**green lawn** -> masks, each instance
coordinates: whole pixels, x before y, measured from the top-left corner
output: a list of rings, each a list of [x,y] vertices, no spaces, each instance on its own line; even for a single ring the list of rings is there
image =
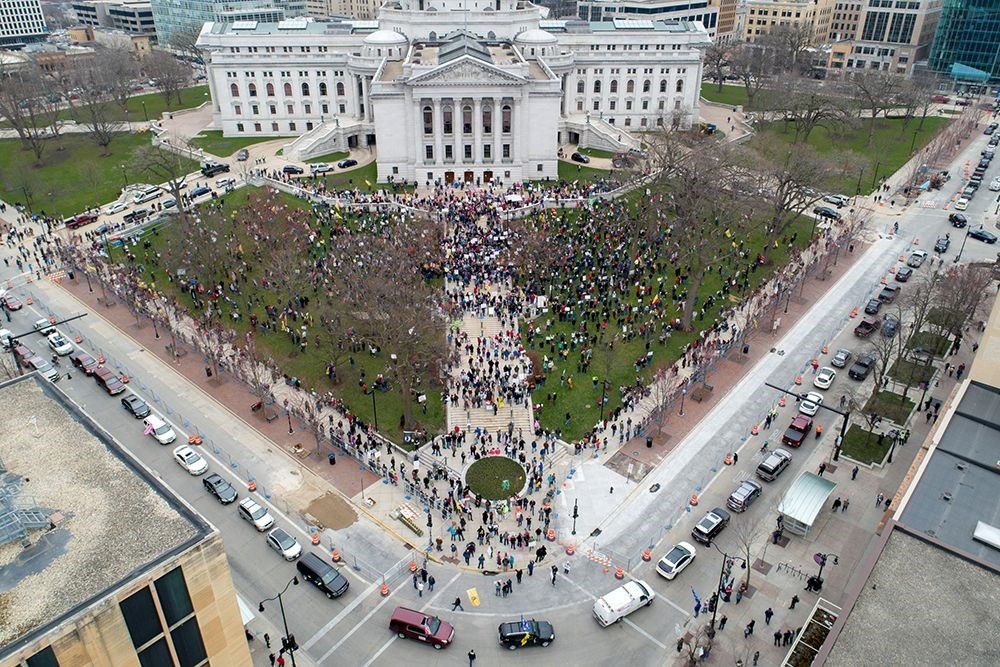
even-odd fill
[[[374,161],[364,166],[346,171],[334,171],[318,179],[325,183],[327,188],[332,190],[359,189],[363,191],[372,191],[387,188],[386,184],[377,184],[377,165]]]
[[[922,331],[915,334],[907,344],[909,349],[923,348],[923,349],[931,352],[937,357],[943,356],[950,346],[950,339],[946,336],[927,331]]]
[[[236,137],[224,137],[222,131],[212,131],[204,130],[190,140],[192,144],[210,154],[221,157],[227,157],[232,155],[240,149],[252,145],[281,138],[277,137],[244,136]]]
[[[833,155],[844,153],[864,166],[864,172],[845,174],[836,179],[831,191],[852,196],[858,190],[860,177],[860,193],[865,194],[870,193],[879,178],[892,175],[909,160],[911,142],[914,151],[918,151],[937,134],[941,127],[950,121],[944,118],[927,117],[921,130],[917,130],[920,120],[914,119],[905,130],[903,120],[899,118],[880,118],[876,123],[876,129],[871,146],[867,144],[868,121],[864,120],[856,127],[841,130],[819,127],[810,134],[809,143],[821,154]],[[791,143],[795,136],[794,129],[778,121],[760,126],[761,133],[750,142],[767,141],[772,136]]]
[[[580,438],[601,418],[601,397],[606,399],[605,415],[623,403],[618,388],[634,385],[637,379],[647,385],[654,369],[668,366],[679,358],[684,347],[699,336],[699,331],[712,325],[720,310],[738,301],[738,293],[729,297],[718,299],[703,319],[694,318],[691,332],[674,331],[662,345],[655,336],[651,339],[649,348],[653,353],[653,363],[637,372],[634,361],[646,355],[645,338],[638,335],[627,340],[619,335],[611,353],[610,364],[605,359],[606,342],[613,340],[620,331],[614,321],[610,321],[603,337],[604,344],[598,346],[588,371],[578,368],[581,347],[571,343],[572,332],[579,330],[579,322],[568,320],[560,321],[550,313],[542,314],[533,323],[543,329],[542,335],[524,343],[537,369],[544,355],[553,360],[555,367],[536,388],[532,396],[536,409],[535,416],[544,428],[562,432],[563,439],[568,441]],[[787,260],[788,246],[782,243],[780,248],[770,252],[771,265],[757,269],[751,276],[751,289],[768,278],[775,267],[783,266]],[[698,296],[705,298],[721,289],[723,280],[717,272],[708,272],[703,282]],[[801,217],[788,232],[797,234],[796,246],[806,246],[812,221]],[[765,241],[761,232],[751,239],[750,248],[760,249]],[[575,229],[578,212],[569,211],[566,218],[569,229]],[[606,395],[602,393],[601,382],[604,378],[606,366],[610,369],[607,378],[609,383]],[[663,269],[665,275],[673,276],[673,267],[667,264]],[[670,318],[680,316],[672,306]],[[550,402],[549,393],[557,394],[555,402]],[[635,298],[632,292],[628,301],[634,304]],[[560,350],[560,336],[566,341]],[[566,412],[570,413],[570,422],[566,423]],[[550,336],[552,340],[547,344],[544,339]]]
[[[877,414],[897,424],[905,424],[916,404],[908,398],[904,399],[902,395],[887,391],[881,391],[864,406],[864,412],[870,414]]]
[[[612,159],[616,154],[615,152],[592,148],[579,148],[578,151],[582,154],[595,158]]]
[[[310,327],[309,344],[304,354],[287,335],[273,331],[265,333],[258,329],[256,339],[261,350],[275,360],[284,373],[299,380],[303,389],[324,393],[332,391],[362,421],[371,422],[377,409],[379,431],[399,444],[404,444],[400,424],[403,408],[401,395],[395,387],[385,392],[376,392],[374,411],[371,395],[362,394],[359,381],[363,370],[369,382],[378,374],[386,372],[387,352],[374,355],[365,350],[350,355],[353,362],[345,361],[338,366],[339,382],[332,381],[325,373],[332,342],[322,342],[326,337],[320,325]],[[155,274],[153,280],[157,288],[168,293],[189,309],[193,306],[190,296],[181,292],[177,283],[163,280],[164,267],[160,258],[170,253],[183,229],[179,226],[168,224],[148,237],[152,246],[147,250],[138,245],[133,249],[140,263]],[[437,387],[427,390],[427,401],[421,407],[414,402],[413,413],[420,426],[431,433],[439,432],[444,425],[444,410]],[[202,204],[199,208],[220,205],[235,215],[246,206],[249,198],[260,192],[257,188],[243,187],[216,200]],[[284,304],[287,300],[265,289],[253,290],[254,312],[263,322],[266,317],[263,310],[265,304]],[[243,308],[240,320],[229,317],[231,309],[226,303],[219,301],[226,326],[238,331],[241,339],[248,329],[249,311]],[[308,210],[309,204],[304,200],[277,190],[277,202],[296,209]],[[335,213],[335,224],[355,228],[361,214],[344,211]],[[312,227],[325,238],[330,238],[331,225],[320,224],[314,217]],[[262,279],[265,268],[254,263],[247,279]],[[302,293],[314,298],[323,298],[308,288],[303,288]],[[317,348],[313,343],[316,334],[321,335],[321,347]],[[112,253],[113,261],[124,261],[123,255]],[[245,292],[238,300],[242,305],[250,294]],[[281,218],[275,217],[275,227],[281,226]],[[243,243],[243,238],[233,240],[234,246]]]
[[[842,454],[860,463],[867,464],[880,463],[884,460],[889,448],[890,442],[887,438],[883,440],[883,444],[878,444],[878,435],[869,431],[858,425],[851,425],[845,435],[841,450]]]
[[[923,383],[929,382],[935,371],[935,366],[920,362],[916,362],[908,359],[904,359],[896,362],[889,370],[889,375],[897,381],[906,384],[913,386]]]
[[[175,111],[196,107],[204,102],[209,101],[207,85],[200,85],[184,89],[180,92],[181,104],[177,103],[176,98],[171,98],[171,107],[167,106],[163,95],[159,92],[133,96],[128,99],[127,105],[127,113],[115,102],[108,102],[109,116],[112,120],[138,122],[158,120],[165,111]],[[82,120],[86,115],[72,108],[67,108],[60,112],[59,116],[60,120]]]
[[[701,97],[709,101],[730,106],[746,106],[747,102],[746,89],[741,85],[737,85],[723,84],[721,93],[717,83],[707,81],[703,81],[701,88]]]
[[[36,213],[42,211],[60,217],[67,217],[96,206],[102,206],[118,197],[127,177],[130,183],[145,179],[131,171],[130,162],[136,149],[150,144],[150,134],[117,134],[109,147],[111,155],[101,156],[101,150],[84,134],[68,134],[48,141],[52,142],[43,155],[43,163],[40,167],[33,166],[34,156],[30,151],[22,151],[20,141],[15,139],[0,140],[0,192],[6,201],[25,203],[24,186],[30,197],[31,207]],[[191,172],[197,170],[197,163],[189,160]],[[120,165],[125,165],[125,176]]]
[[[474,493],[486,499],[493,500],[500,500],[508,498],[520,492],[526,481],[526,475],[524,469],[518,462],[504,456],[489,456],[480,459],[472,464],[466,471],[466,482]]]
[[[307,163],[335,163],[349,157],[349,152],[343,151],[337,151],[306,160]]]
[[[956,330],[961,327],[965,319],[961,313],[944,307],[933,307],[928,314],[928,322],[944,330]]]
[[[570,162],[560,160],[558,163],[558,178],[567,182],[578,181],[576,180],[587,182],[601,179],[608,176],[610,172],[609,170],[593,168]]]

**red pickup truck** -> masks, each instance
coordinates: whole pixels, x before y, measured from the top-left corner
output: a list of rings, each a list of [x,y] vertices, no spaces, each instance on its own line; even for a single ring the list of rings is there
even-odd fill
[[[75,229],[84,225],[88,224],[97,220],[98,216],[93,213],[86,212],[77,215],[67,220],[65,224],[68,229]]]
[[[783,443],[793,447],[799,447],[807,435],[812,431],[813,419],[807,415],[799,414],[793,420],[788,428],[782,436]]]

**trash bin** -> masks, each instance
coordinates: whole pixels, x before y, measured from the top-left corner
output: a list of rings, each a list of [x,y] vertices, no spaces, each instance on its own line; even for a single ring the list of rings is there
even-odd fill
[[[330,453],[328,459],[329,459],[329,463],[331,466],[336,464],[336,460],[335,455],[334,453]]]
[[[651,436],[647,436],[646,439],[646,444],[647,448],[652,448],[653,444],[653,439]]]

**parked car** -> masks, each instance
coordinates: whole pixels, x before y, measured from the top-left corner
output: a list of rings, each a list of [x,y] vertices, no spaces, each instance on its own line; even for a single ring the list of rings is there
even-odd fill
[[[950,237],[942,237],[936,240],[934,247],[934,251],[940,254],[946,252],[950,246]]]
[[[249,152],[247,148],[242,148],[237,152],[236,159],[239,161],[244,161],[248,160],[249,156]]]
[[[953,227],[960,228],[964,228],[967,224],[968,220],[966,216],[962,214],[958,213],[950,213],[948,219]]]
[[[305,552],[296,564],[296,568],[303,578],[317,587],[330,599],[342,596],[349,589],[349,582],[339,570],[328,563],[312,552]]]
[[[837,211],[828,207],[820,206],[813,209],[814,214],[820,217],[838,221],[842,219],[842,215]]]
[[[119,212],[124,211],[128,209],[128,205],[123,202],[115,202],[109,206],[104,211],[105,215],[113,215]]]
[[[208,468],[207,462],[195,451],[187,444],[183,444],[173,450],[173,455],[176,462],[191,475],[200,475],[206,472]]]
[[[27,359],[26,364],[29,370],[33,370],[45,377],[51,382],[55,383],[61,379],[61,375],[48,360],[40,356],[34,356]]]
[[[583,154],[578,152],[574,152],[571,156],[572,161],[584,164],[589,164],[591,160],[589,156]]]
[[[901,291],[901,286],[890,284],[884,286],[878,296],[878,300],[887,304],[892,303]]]
[[[892,337],[897,333],[899,325],[899,321],[896,317],[889,315],[884,319],[882,327],[882,334],[887,337]]]
[[[124,409],[138,419],[147,417],[151,412],[149,405],[140,397],[131,392],[120,400]]]
[[[65,356],[73,352],[74,349],[72,343],[60,333],[57,331],[47,336],[49,348],[59,356]]]
[[[338,162],[337,167],[341,169],[345,169],[353,167],[358,165],[358,161],[354,159],[346,159]]]
[[[190,196],[193,199],[210,193],[211,189],[205,186],[200,186],[195,188],[191,191]]]
[[[38,319],[33,324],[33,330],[45,336],[56,332],[54,325],[47,319]]]
[[[252,498],[248,497],[240,501],[238,508],[238,516],[252,524],[258,532],[262,532],[271,528],[274,524],[274,520],[267,510]]]
[[[540,646],[545,647],[549,646],[555,637],[553,626],[546,621],[526,620],[522,617],[520,621],[503,623],[498,626],[499,644],[511,650],[527,646]]]
[[[68,229],[75,229],[95,221],[99,218],[96,213],[84,212],[66,220],[65,225]]]
[[[874,316],[865,316],[855,328],[854,331],[855,336],[862,338],[867,337],[880,328],[881,322],[879,318]]]
[[[882,305],[882,301],[877,298],[873,298],[868,301],[865,306],[864,310],[865,314],[874,315],[878,313]]]
[[[799,404],[799,412],[813,417],[818,411],[820,406],[823,402],[824,396],[817,392],[810,391],[803,395]]]
[[[963,197],[957,200],[955,204],[955,210],[963,211],[967,209],[969,204],[970,203],[968,199]]]
[[[16,297],[12,294],[8,293],[0,297],[5,308],[9,311],[16,311],[22,309],[23,303]]]
[[[435,616],[423,612],[402,607],[397,607],[392,613],[389,624],[389,629],[401,638],[411,638],[430,645],[439,650],[451,644],[454,638],[454,629],[452,625]]]
[[[975,229],[968,232],[969,237],[982,241],[988,244],[994,244],[997,240],[997,236],[985,230],[983,226],[981,226],[977,229]]]
[[[994,178],[990,183],[989,190],[994,191],[1000,191],[1000,178]]]
[[[897,270],[895,276],[895,280],[899,282],[907,282],[913,273],[913,269],[909,267],[902,267]]]
[[[850,198],[846,196],[837,194],[828,194],[823,197],[823,202],[831,203],[835,205],[839,208],[843,207],[850,203]]]
[[[831,365],[840,368],[844,368],[852,356],[852,351],[842,348],[837,350],[834,356],[831,360]]]
[[[762,492],[762,486],[754,480],[743,480],[728,498],[727,503],[728,507],[734,511],[739,512],[745,512],[755,500],[759,497]]]
[[[216,174],[229,172],[230,168],[228,165],[214,162],[208,162],[201,169],[201,173],[206,177],[211,177],[216,175]]]
[[[806,436],[812,432],[813,420],[809,415],[798,414],[794,418],[791,423],[782,436],[783,443],[793,447],[800,447]]]
[[[817,388],[824,389],[829,389],[833,382],[836,376],[836,371],[828,367],[822,367],[818,372],[813,383]]]
[[[296,165],[287,164],[282,167],[282,172],[286,174],[297,175],[304,174],[304,169]]]
[[[694,560],[696,553],[696,549],[690,543],[684,542],[679,542],[661,558],[656,567],[657,573],[667,579],[672,580],[679,574]]]
[[[228,504],[233,502],[237,499],[238,495],[234,488],[223,478],[217,473],[213,473],[203,479],[203,486],[223,504]]]
[[[310,165],[310,174],[320,174],[327,173],[333,170],[333,166],[327,163],[316,163]]]
[[[291,561],[296,559],[301,555],[302,551],[301,546],[296,539],[281,528],[275,528],[267,535],[267,544],[281,555],[286,560]]]
[[[907,265],[913,268],[919,268],[925,261],[928,255],[927,251],[918,250],[911,253],[911,254],[907,261]]]
[[[874,356],[869,353],[861,353],[849,371],[849,377],[855,380],[862,381],[866,379],[871,370],[871,368],[874,363]]]
[[[71,360],[74,366],[82,370],[87,375],[93,375],[94,372],[99,365],[99,362],[87,353],[81,351],[71,356]]]
[[[125,391],[125,386],[120,377],[112,372],[106,367],[99,365],[92,374],[93,377],[100,387],[104,389],[109,395],[116,395]]]
[[[158,416],[154,414],[149,414],[143,419],[144,429],[144,433],[151,436],[158,442],[163,445],[171,443],[176,440],[176,435],[171,426]]]
[[[730,514],[723,509],[718,507],[711,510],[696,524],[692,530],[691,535],[695,540],[703,544],[709,544],[728,524],[730,520]]]

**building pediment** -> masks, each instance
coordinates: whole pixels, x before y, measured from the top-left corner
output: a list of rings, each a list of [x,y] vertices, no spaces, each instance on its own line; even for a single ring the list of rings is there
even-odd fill
[[[406,83],[411,86],[436,86],[440,85],[483,86],[521,86],[527,82],[524,78],[504,71],[496,67],[479,61],[468,55],[454,62],[439,66],[434,69],[411,78]]]

